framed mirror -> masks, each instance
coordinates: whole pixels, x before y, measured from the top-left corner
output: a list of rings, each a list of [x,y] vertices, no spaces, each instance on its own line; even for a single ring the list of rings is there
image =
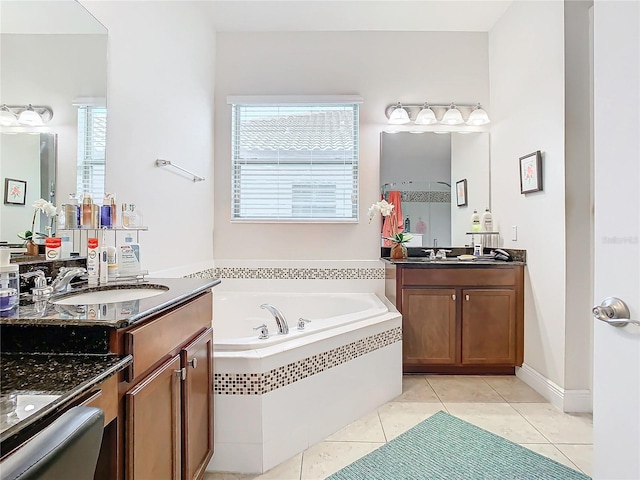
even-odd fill
[[[25,205],[0,202],[0,241],[21,246],[22,241],[17,234],[31,228],[35,200],[42,198],[59,206],[66,201],[69,193],[76,193],[78,174],[78,138],[84,138],[83,132],[78,132],[78,104],[86,102],[106,102],[107,74],[107,30],[79,3],[73,0],[2,2],[0,22],[0,51],[3,67],[0,73],[0,105],[20,106],[24,105],[47,106],[54,114],[43,126],[0,126],[0,188],[4,189],[6,178],[26,181]],[[35,231],[44,232],[50,220],[43,216],[36,221]]]
[[[424,132],[420,133],[402,132],[392,133],[382,132],[381,137],[381,148],[380,171],[381,193],[389,202],[391,198],[399,199],[405,226],[414,237],[408,246],[425,247],[458,247],[471,244],[471,237],[466,233],[470,231],[472,213],[475,209],[481,214],[490,204],[490,177],[489,132],[469,133],[444,133]],[[458,202],[455,185],[465,179],[465,202]]]

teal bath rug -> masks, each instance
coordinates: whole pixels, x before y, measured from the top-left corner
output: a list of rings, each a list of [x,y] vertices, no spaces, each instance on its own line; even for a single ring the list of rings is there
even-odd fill
[[[386,444],[328,477],[327,480],[589,480],[587,476],[539,454],[441,411]]]

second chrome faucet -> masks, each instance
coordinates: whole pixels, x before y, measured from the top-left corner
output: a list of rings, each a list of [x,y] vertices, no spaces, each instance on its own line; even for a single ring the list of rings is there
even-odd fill
[[[279,309],[274,306],[270,304],[262,304],[260,307],[267,310],[274,316],[277,326],[279,334],[286,334],[290,331],[286,320],[284,316]]]

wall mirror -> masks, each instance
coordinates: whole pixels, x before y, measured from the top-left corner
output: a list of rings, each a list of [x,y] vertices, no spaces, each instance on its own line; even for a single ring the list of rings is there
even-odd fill
[[[44,198],[58,206],[66,201],[69,193],[75,193],[77,188],[78,126],[78,103],[106,102],[107,74],[107,30],[79,3],[73,0],[0,2],[0,51],[3,67],[0,73],[0,105],[38,105],[50,107],[54,116],[42,127],[0,126],[0,184],[3,200],[0,204],[0,241],[19,245],[23,243],[16,234],[31,228],[35,199]],[[27,186],[24,205],[5,203],[5,178],[25,181]],[[36,219],[35,231],[44,232],[49,222],[45,216]]]
[[[452,132],[444,133],[424,132],[420,133],[402,132],[391,133],[383,132],[381,136],[380,181],[382,194],[387,200],[399,198],[405,224],[414,238],[408,246],[439,247],[464,246],[470,244],[471,238],[467,233],[470,229],[472,212],[476,209],[481,215],[486,207],[490,207],[490,175],[489,132],[460,133]],[[466,180],[467,189],[466,206],[457,206],[455,184],[461,180]]]

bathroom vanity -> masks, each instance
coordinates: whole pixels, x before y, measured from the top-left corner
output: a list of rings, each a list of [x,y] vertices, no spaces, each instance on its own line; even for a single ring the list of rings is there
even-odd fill
[[[395,305],[403,316],[403,372],[408,373],[492,374],[513,374],[516,366],[521,366],[523,361],[524,331],[524,309],[523,304],[524,262],[503,262],[495,260],[459,261],[453,258],[434,262],[422,257],[385,261],[385,285],[386,295]]]
[[[30,415],[18,418],[11,424],[1,424],[0,437],[3,457],[73,405],[97,406],[105,410],[105,428],[96,479],[200,479],[213,453],[213,378],[212,287],[220,282],[216,279],[155,279],[135,286],[145,288],[161,285],[169,288],[152,297],[120,302],[86,305],[56,305],[52,303],[22,305],[7,316],[0,317],[2,348],[2,398],[15,398],[27,391],[42,406]]]

